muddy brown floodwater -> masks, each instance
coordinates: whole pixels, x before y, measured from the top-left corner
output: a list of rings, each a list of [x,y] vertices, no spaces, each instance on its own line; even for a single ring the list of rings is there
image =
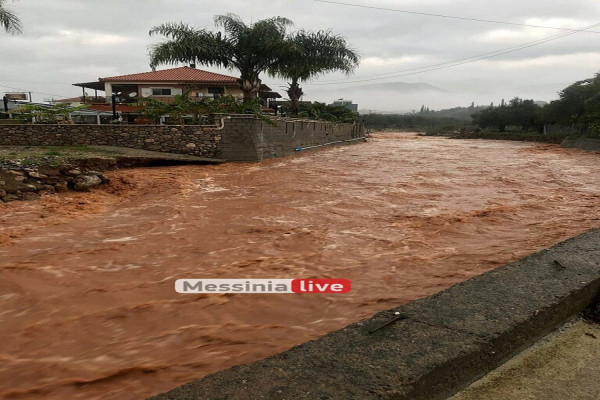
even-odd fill
[[[263,358],[394,306],[432,293],[592,228],[600,227],[600,155],[556,146],[504,141],[474,141],[419,137],[414,134],[387,133],[373,135],[368,143],[320,150],[258,163],[168,167],[112,171],[110,187],[87,194],[72,193],[46,197],[39,201],[0,204],[0,399],[141,399],[230,366]],[[182,295],[174,292],[174,281],[179,278],[347,278],[353,281],[353,292],[343,295],[304,294],[264,295]]]

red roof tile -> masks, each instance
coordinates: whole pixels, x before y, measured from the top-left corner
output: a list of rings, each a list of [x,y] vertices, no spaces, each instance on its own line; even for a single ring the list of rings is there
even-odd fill
[[[237,78],[230,76],[210,72],[190,67],[179,67],[170,69],[111,77],[99,78],[99,82],[170,82],[193,83],[212,83],[237,84]]]

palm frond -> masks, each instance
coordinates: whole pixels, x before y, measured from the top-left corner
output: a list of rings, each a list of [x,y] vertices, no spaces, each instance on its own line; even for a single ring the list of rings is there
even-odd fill
[[[7,33],[11,34],[15,34],[22,33],[22,29],[23,27],[21,22],[14,12],[4,7],[5,0],[0,0],[0,25]]]
[[[210,32],[202,30],[185,30],[181,32],[177,32],[176,27],[163,25],[154,30],[155,33],[166,33],[173,39],[151,46],[149,50],[150,64],[153,69],[162,64],[171,64],[196,62],[211,66],[216,66],[229,67],[229,63],[227,55],[229,51],[227,43],[221,40],[220,35]]]
[[[278,76],[288,80],[305,81],[330,72],[339,71],[350,74],[355,70],[359,63],[360,57],[357,52],[348,46],[345,39],[328,31],[321,31],[313,32],[301,30],[286,38],[289,45],[285,48],[283,57],[269,71],[272,76]]]
[[[248,29],[248,26],[242,21],[240,17],[234,14],[229,13],[224,15],[218,15],[214,17],[214,22],[217,27],[222,27],[225,32],[232,37],[237,37],[242,36],[244,32]]]
[[[165,23],[151,28],[149,32],[150,36],[158,35],[162,35],[169,38],[174,39],[182,38],[193,35],[203,32],[204,31],[192,27],[182,22],[176,23]]]

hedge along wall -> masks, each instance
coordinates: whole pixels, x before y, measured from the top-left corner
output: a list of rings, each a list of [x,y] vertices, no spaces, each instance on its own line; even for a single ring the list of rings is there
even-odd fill
[[[201,126],[193,125],[48,125],[36,124],[0,126],[0,145],[53,146],[86,145],[109,145],[214,158],[222,158],[234,161],[253,161],[293,154],[298,147],[318,146],[335,142],[346,143],[357,143],[359,138],[364,138],[364,130],[362,125],[293,120],[275,120],[274,127],[252,116],[242,115],[231,115],[223,118],[220,125]]]

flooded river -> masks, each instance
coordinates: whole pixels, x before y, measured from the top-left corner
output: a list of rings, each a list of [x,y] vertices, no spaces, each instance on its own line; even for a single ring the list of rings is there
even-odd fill
[[[263,358],[394,306],[427,295],[592,228],[600,227],[600,155],[551,145],[503,141],[474,141],[419,137],[413,134],[388,133],[373,135],[368,143],[301,153],[293,157],[254,163],[136,169],[110,172],[111,186],[89,193],[70,193],[46,197],[39,201],[0,204],[0,399],[141,399],[230,366]],[[181,278],[308,278],[350,278],[354,286],[350,294],[236,294],[186,295],[174,293],[174,280]]]

